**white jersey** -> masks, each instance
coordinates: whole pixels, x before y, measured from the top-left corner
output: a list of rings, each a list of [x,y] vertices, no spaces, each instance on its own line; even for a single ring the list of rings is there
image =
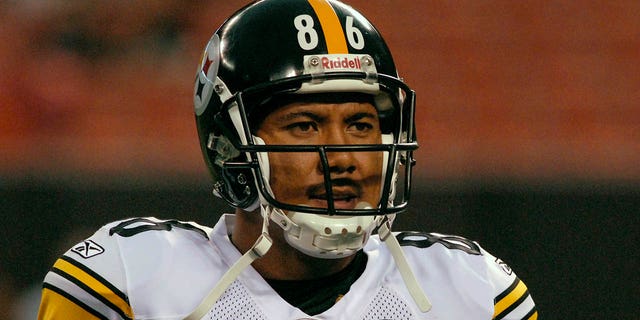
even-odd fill
[[[39,319],[182,319],[191,313],[241,254],[230,241],[229,235],[234,219],[234,215],[224,215],[213,229],[190,223],[150,218],[138,218],[111,223],[103,227],[91,237],[70,249],[57,261],[45,278]],[[284,301],[252,267],[245,269],[204,316],[202,320],[247,319],[280,320],[309,319],[370,320],[466,319],[537,319],[536,307],[523,282],[519,280],[508,266],[475,243],[460,237],[421,233],[396,233],[407,259],[417,278],[433,305],[430,311],[423,313],[419,310],[407,289],[388,249],[376,235],[372,236],[364,248],[367,258],[366,268],[362,274],[351,286],[348,292],[329,309],[317,315],[309,315]]]

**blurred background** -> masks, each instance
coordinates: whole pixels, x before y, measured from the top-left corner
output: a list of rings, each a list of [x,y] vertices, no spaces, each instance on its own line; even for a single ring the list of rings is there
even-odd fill
[[[640,1],[474,1],[354,0],[349,2],[377,25],[393,51],[401,75],[418,94],[419,149],[411,211],[398,218],[396,230],[417,229],[462,235],[477,241],[511,265],[528,286],[544,319],[639,319],[638,299],[640,178]],[[133,216],[175,218],[213,225],[220,214],[232,210],[211,195],[211,184],[200,155],[192,109],[193,80],[202,49],[217,26],[246,1],[112,0],[0,1],[0,208],[3,218],[0,227],[0,319],[35,319],[41,280],[58,255],[108,221]]]

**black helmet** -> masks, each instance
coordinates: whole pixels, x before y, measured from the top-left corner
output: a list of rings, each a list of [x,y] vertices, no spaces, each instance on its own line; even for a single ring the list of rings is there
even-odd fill
[[[214,179],[214,193],[236,208],[253,209],[262,201],[281,209],[301,212],[346,215],[382,215],[403,211],[409,198],[413,149],[417,148],[414,126],[414,92],[399,79],[391,53],[377,29],[357,11],[341,2],[330,0],[264,0],[252,3],[235,13],[214,33],[206,47],[196,75],[194,101],[198,133],[205,161]],[[335,209],[330,200],[329,208],[319,209],[278,202],[271,193],[265,168],[261,168],[261,159],[270,152],[290,152],[300,148],[318,153],[335,152],[379,151],[385,153],[381,202],[373,208],[346,210]],[[296,146],[270,146],[261,144],[253,134],[255,123],[269,112],[270,101],[284,97],[296,97],[326,94],[363,94],[369,96],[378,111],[384,138],[380,145]],[[327,194],[331,196],[331,181],[324,180]]]

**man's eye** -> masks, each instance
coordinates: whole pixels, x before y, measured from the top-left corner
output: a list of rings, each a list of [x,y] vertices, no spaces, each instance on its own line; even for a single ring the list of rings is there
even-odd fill
[[[357,131],[366,131],[371,129],[374,127],[369,123],[361,122],[351,123],[351,127]]]
[[[317,130],[317,127],[315,123],[311,122],[297,122],[286,126],[287,129],[292,130],[296,130],[302,132],[307,132],[313,130]]]

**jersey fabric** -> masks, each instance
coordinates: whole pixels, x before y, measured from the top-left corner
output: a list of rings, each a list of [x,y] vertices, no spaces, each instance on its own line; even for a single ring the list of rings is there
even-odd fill
[[[182,319],[191,313],[241,254],[230,241],[229,234],[234,222],[234,215],[223,215],[213,229],[192,223],[150,218],[138,218],[114,222],[103,227],[88,239],[73,247],[57,260],[45,278],[39,316],[39,320],[112,319]],[[389,251],[376,235],[372,236],[362,251],[367,255],[366,267],[347,293],[326,311],[316,315],[308,315],[281,298],[251,266],[245,269],[204,316],[202,320],[249,319],[279,320],[310,319],[362,320],[483,319],[537,319],[536,307],[525,285],[507,265],[487,252],[476,243],[460,237],[431,233],[401,232],[396,234],[409,264],[433,305],[430,311],[423,313],[418,309],[406,287]]]

